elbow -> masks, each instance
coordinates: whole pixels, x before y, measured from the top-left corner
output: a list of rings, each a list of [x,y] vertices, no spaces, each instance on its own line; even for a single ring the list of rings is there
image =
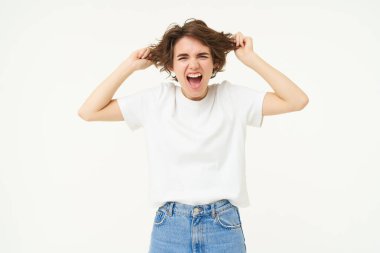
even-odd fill
[[[297,101],[293,101],[292,103],[289,103],[290,109],[289,107],[289,111],[299,111],[305,108],[309,101],[309,99],[306,95],[301,98],[298,98]]]
[[[90,119],[88,115],[89,114],[84,113],[83,111],[79,110],[78,112],[78,116],[82,119],[86,121],[90,121]]]
[[[309,102],[309,100],[308,95],[307,97],[306,95],[302,97],[295,107],[296,111],[300,111],[300,110],[304,109]]]

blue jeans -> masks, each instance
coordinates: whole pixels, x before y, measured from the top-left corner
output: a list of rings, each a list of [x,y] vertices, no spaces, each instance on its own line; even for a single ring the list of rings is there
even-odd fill
[[[167,202],[157,209],[152,228],[149,253],[246,253],[245,239],[242,228],[238,207],[224,199],[211,203],[202,205],[189,205],[177,202]]]

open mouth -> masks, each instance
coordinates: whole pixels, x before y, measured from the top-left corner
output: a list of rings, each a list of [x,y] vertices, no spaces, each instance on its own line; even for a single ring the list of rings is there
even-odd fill
[[[201,85],[202,75],[200,75],[196,77],[192,77],[188,76],[186,77],[191,88],[196,89],[200,87]]]

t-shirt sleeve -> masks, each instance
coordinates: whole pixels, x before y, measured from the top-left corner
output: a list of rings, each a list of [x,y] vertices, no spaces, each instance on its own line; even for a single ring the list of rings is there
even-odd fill
[[[134,131],[138,129],[144,125],[147,112],[149,106],[147,103],[151,101],[148,97],[150,93],[150,89],[145,90],[141,91],[128,95],[117,98],[117,101],[125,122],[132,131]]]
[[[237,110],[241,113],[246,122],[247,125],[255,127],[261,127],[263,122],[263,114],[262,114],[264,98],[267,92],[265,91],[261,91],[251,88],[244,86],[234,84],[230,84],[230,86],[233,98],[237,106]]]

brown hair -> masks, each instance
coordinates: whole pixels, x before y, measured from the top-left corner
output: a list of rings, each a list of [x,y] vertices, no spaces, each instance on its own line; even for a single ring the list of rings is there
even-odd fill
[[[149,58],[156,67],[162,67],[159,72],[166,71],[171,77],[171,71],[168,69],[173,67],[174,46],[179,39],[185,36],[190,36],[200,41],[204,45],[210,48],[211,55],[213,60],[214,68],[211,78],[215,77],[217,72],[222,72],[226,61],[226,55],[231,51],[236,49],[236,45],[232,38],[232,34],[230,33],[218,32],[208,27],[204,21],[191,18],[192,19],[187,19],[182,27],[177,24],[171,24],[168,28],[158,44],[152,44],[149,46],[151,53]],[[176,77],[173,77],[173,80],[178,81]]]

